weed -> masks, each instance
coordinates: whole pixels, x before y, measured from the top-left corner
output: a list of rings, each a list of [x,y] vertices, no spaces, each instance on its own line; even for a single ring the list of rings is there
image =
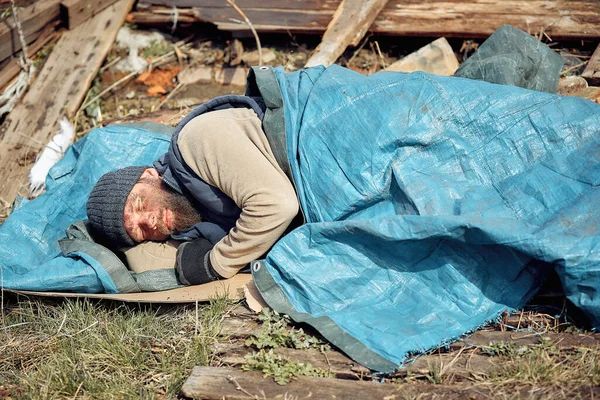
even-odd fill
[[[241,367],[246,371],[260,371],[266,376],[273,376],[275,382],[283,386],[296,376],[329,377],[329,373],[325,370],[320,368],[313,368],[310,363],[306,364],[298,363],[291,361],[287,358],[280,355],[274,354],[272,348],[268,351],[262,349],[257,352],[248,354],[245,357],[248,362]]]
[[[439,365],[435,363],[429,363],[428,365],[429,373],[425,375],[425,378],[432,384],[441,384],[442,382],[442,374],[440,365]]]
[[[330,346],[318,338],[305,333],[302,328],[297,329],[289,326],[290,320],[288,316],[282,315],[265,307],[258,317],[262,324],[244,344],[249,347],[253,346],[258,349],[283,347],[299,349],[307,349],[311,348],[323,351],[330,350]]]
[[[488,347],[482,347],[482,353],[492,356],[517,356],[525,353],[530,349],[526,346],[518,346],[513,342],[500,341],[491,343]]]
[[[161,56],[173,50],[172,45],[167,42],[163,41],[153,41],[150,45],[140,50],[140,56],[146,59],[153,59]]]

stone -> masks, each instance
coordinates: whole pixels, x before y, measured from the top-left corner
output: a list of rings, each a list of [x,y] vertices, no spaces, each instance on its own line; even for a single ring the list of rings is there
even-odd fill
[[[177,76],[179,83],[185,84],[202,83],[210,83],[213,78],[212,67],[193,65],[189,66],[180,72]]]
[[[239,67],[237,68],[222,68],[217,70],[215,74],[215,80],[217,84],[223,85],[246,86],[247,69]]]
[[[560,78],[558,85],[557,94],[566,95],[570,95],[576,92],[588,87],[588,83],[583,77],[577,76],[571,76],[567,77]]]
[[[596,103],[600,104],[600,87],[597,87],[591,86],[574,92],[569,94],[569,96],[576,96],[580,97],[585,98]]]
[[[257,66],[259,61],[259,55],[257,50],[252,51],[244,53],[242,58],[246,65],[251,66]],[[276,60],[276,55],[272,49],[266,48],[262,48],[262,65],[266,65],[271,63]]]
[[[403,58],[389,66],[385,71],[408,72],[422,71],[442,76],[451,76],[455,73],[459,66],[457,58],[447,40],[442,37]]]

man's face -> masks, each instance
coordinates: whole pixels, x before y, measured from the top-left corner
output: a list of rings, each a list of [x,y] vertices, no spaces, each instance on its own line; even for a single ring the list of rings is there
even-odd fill
[[[187,198],[165,188],[161,178],[156,169],[151,168],[144,171],[139,181],[135,184],[126,200],[124,212],[124,225],[128,234],[135,242],[152,241],[165,241],[172,233],[180,231],[201,221],[200,215],[193,207]]]

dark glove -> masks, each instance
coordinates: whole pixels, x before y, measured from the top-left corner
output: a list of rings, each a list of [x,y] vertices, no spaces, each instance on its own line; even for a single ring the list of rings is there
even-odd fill
[[[195,285],[207,283],[222,278],[213,268],[210,261],[210,252],[214,245],[203,237],[189,242],[184,242],[178,247],[177,254],[177,264],[176,269],[178,276],[180,282],[185,285]]]

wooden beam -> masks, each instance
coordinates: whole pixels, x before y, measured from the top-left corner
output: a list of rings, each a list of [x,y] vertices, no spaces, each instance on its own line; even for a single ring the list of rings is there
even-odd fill
[[[85,21],[92,17],[112,4],[116,2],[116,0],[62,0],[61,5],[61,12],[69,30],[71,30],[78,26]]]
[[[333,11],[337,9],[342,0],[235,0],[236,5],[243,10],[247,8],[282,9],[296,9],[329,10]],[[223,0],[138,0],[138,7],[148,5],[166,6],[170,8],[174,7],[183,8],[199,7],[206,8],[220,8],[227,7]]]
[[[172,24],[174,20],[174,14],[155,13],[146,11],[137,11],[130,13],[127,17],[127,22],[135,24],[145,25],[149,25]],[[199,21],[196,17],[187,15],[178,15],[177,20],[178,24],[187,23],[191,23]]]
[[[475,385],[468,383],[442,384],[408,383],[401,384],[389,382],[383,383],[324,378],[299,377],[282,386],[275,383],[272,377],[265,377],[259,372],[244,372],[230,368],[206,367],[194,367],[190,376],[182,386],[181,392],[186,397],[210,400],[282,399],[286,398],[303,399],[367,399],[380,400],[387,399],[420,398],[426,399],[439,398],[464,399],[495,398],[499,390],[492,385]],[[502,386],[502,395],[517,398],[530,396],[537,389],[535,384]],[[572,388],[568,395],[587,397],[600,395],[600,387],[589,385]]]
[[[389,35],[410,36],[477,38],[486,38],[503,24],[510,24],[532,34],[543,31],[554,39],[600,39],[600,2],[596,0],[576,0],[572,1],[552,0],[469,0],[461,1],[439,0],[390,0],[368,30],[373,33]],[[270,4],[274,2],[282,4],[271,8],[265,8],[264,2],[244,0],[244,6],[240,5],[258,32],[300,32],[315,33],[324,32],[331,21],[335,10],[333,1],[327,3],[327,7],[315,6],[314,2],[286,1],[264,0]],[[214,23],[221,29],[235,31],[248,29],[247,25],[231,23],[230,18],[240,18],[231,7],[227,8],[224,2],[220,8],[217,1],[209,0],[209,6],[196,6],[201,21]],[[166,0],[167,6],[171,0]]]
[[[365,2],[362,0],[343,0],[334,14],[332,19],[328,26],[321,42],[305,65],[305,67],[310,67],[318,65],[328,66],[334,63],[349,45],[356,46],[364,35],[380,12],[387,5],[388,0],[373,0]]]
[[[445,369],[447,374],[469,380],[475,373],[484,374],[493,372],[497,367],[498,360],[488,355],[472,354],[469,350],[475,346],[488,347],[495,343],[505,343],[515,347],[536,345],[542,343],[548,343],[561,350],[594,349],[600,345],[600,334],[547,333],[542,336],[533,336],[527,332],[505,331],[479,331],[462,341],[457,341],[449,346],[448,352],[427,354],[421,356],[408,363],[393,375],[399,377],[425,375],[434,368]],[[307,364],[330,371],[336,378],[347,379],[362,379],[367,378],[372,375],[368,369],[359,365],[344,355],[336,351],[323,351],[307,349],[275,348],[273,352],[294,362]],[[219,356],[220,363],[229,366],[241,366],[248,362],[245,355],[253,351],[240,340],[232,341],[232,338],[244,337],[238,333],[244,330],[241,326],[235,331],[231,330],[232,322],[225,319],[228,327],[223,336],[229,339],[229,343],[215,343],[212,347],[212,351]],[[229,331],[238,335],[228,336]],[[247,323],[249,327],[254,327],[252,323]],[[232,319],[239,322],[244,320]]]
[[[39,35],[42,29],[53,21],[59,20],[60,12],[59,0],[43,0],[38,1],[22,10],[17,15],[22,27],[25,41],[28,44],[34,41]],[[0,23],[0,61],[10,57],[21,49],[21,42],[17,30],[14,25],[13,17],[11,15]]]
[[[28,54],[30,59],[45,45],[56,38],[61,34],[55,32],[55,28],[59,21],[57,21],[45,27],[35,41],[28,46]],[[20,51],[13,59],[7,60],[7,63],[0,68],[0,91],[2,91],[9,82],[18,75],[21,70],[21,67],[18,58],[21,54]]]
[[[598,45],[581,76],[587,80],[590,85],[596,86],[600,85],[600,45]]]
[[[59,119],[65,116],[73,116],[77,110],[111,46],[134,0],[120,0],[114,4],[73,30],[65,32],[57,43],[40,72],[25,95],[8,116],[0,132],[0,174],[3,178],[0,188],[0,198],[9,203],[13,202],[17,194],[28,196],[27,176],[35,157],[57,130]]]

